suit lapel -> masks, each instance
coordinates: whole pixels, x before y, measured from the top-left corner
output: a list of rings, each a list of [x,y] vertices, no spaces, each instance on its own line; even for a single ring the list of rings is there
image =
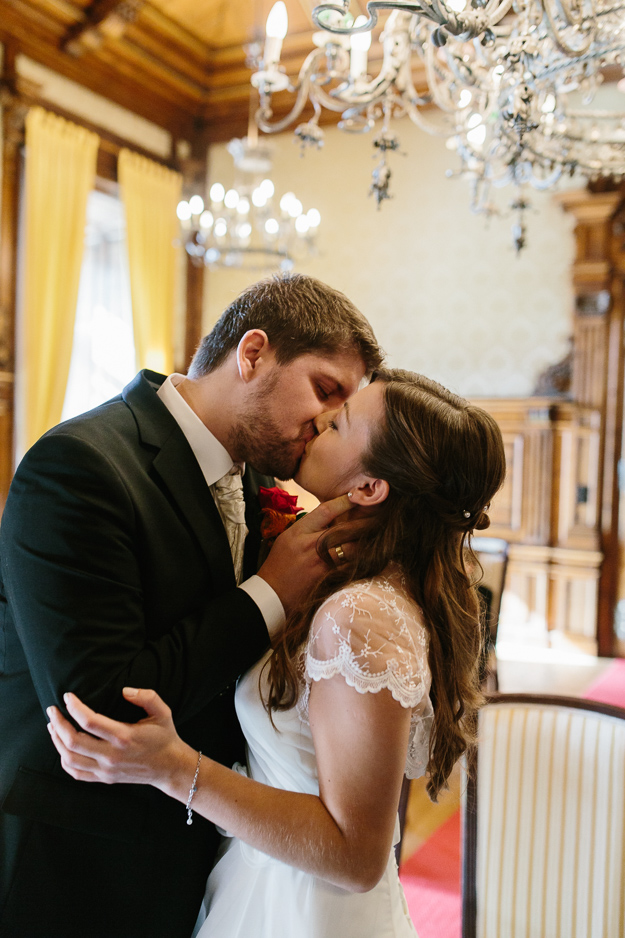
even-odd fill
[[[160,477],[197,539],[201,549],[206,557],[216,586],[220,592],[235,588],[236,584],[228,539],[212,496],[196,459],[182,431],[167,409],[157,396],[152,385],[160,385],[165,378],[160,375],[145,371],[140,373],[124,391],[122,396],[134,414],[142,443],[157,450],[152,465],[153,471]]]
[[[223,591],[235,588],[236,584],[230,549],[227,536],[213,498],[198,464],[184,436],[180,430],[181,440],[171,438],[160,450],[153,462],[153,469],[160,477],[183,513],[188,524],[194,532],[211,568],[216,586]]]

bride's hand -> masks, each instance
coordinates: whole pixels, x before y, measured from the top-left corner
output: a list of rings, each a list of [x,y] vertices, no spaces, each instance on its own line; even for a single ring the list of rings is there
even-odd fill
[[[61,757],[61,765],[76,780],[108,783],[122,782],[154,785],[159,788],[166,786],[179,763],[182,751],[187,749],[175,730],[170,709],[154,691],[124,688],[124,698],[145,710],[148,716],[135,724],[118,722],[95,712],[85,705],[72,693],[63,696],[69,714],[85,732],[77,731],[56,707],[50,707],[47,712],[50,719],[48,726],[52,740]]]

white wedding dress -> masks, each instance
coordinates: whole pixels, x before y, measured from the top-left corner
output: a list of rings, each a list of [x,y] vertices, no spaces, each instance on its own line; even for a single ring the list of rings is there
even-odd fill
[[[418,607],[406,597],[398,571],[366,582],[355,583],[328,598],[316,613],[302,657],[303,692],[297,708],[273,713],[275,730],[260,698],[259,677],[266,659],[262,660],[240,680],[236,693],[236,709],[247,743],[248,773],[254,779],[277,788],[317,795],[319,791],[314,747],[307,719],[307,703],[311,682],[339,674],[360,694],[388,688],[401,704],[412,709],[412,725],[405,769],[410,778],[424,774],[433,712],[429,698],[430,676],[427,660],[427,636]],[[382,880],[368,893],[353,893],[276,860],[235,838],[226,838],[208,882],[202,917],[208,914],[196,938],[415,938],[392,850]]]

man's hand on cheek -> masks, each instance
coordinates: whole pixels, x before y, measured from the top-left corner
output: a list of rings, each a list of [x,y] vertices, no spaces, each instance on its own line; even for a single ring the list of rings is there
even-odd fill
[[[322,504],[296,522],[277,538],[267,558],[257,573],[273,588],[283,604],[287,614],[306,597],[328,570],[328,563],[319,556],[317,545],[320,538],[336,518],[348,511],[351,506],[348,497],[344,495]],[[344,561],[333,547],[330,551],[330,562]],[[349,559],[346,548],[344,548],[345,559]]]

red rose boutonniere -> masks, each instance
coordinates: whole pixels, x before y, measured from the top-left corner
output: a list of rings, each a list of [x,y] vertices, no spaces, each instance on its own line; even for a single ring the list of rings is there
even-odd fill
[[[259,487],[259,498],[261,509],[261,536],[263,540],[271,542],[294,522],[303,509],[297,507],[297,496],[291,495],[283,489],[278,487],[267,488]]]

